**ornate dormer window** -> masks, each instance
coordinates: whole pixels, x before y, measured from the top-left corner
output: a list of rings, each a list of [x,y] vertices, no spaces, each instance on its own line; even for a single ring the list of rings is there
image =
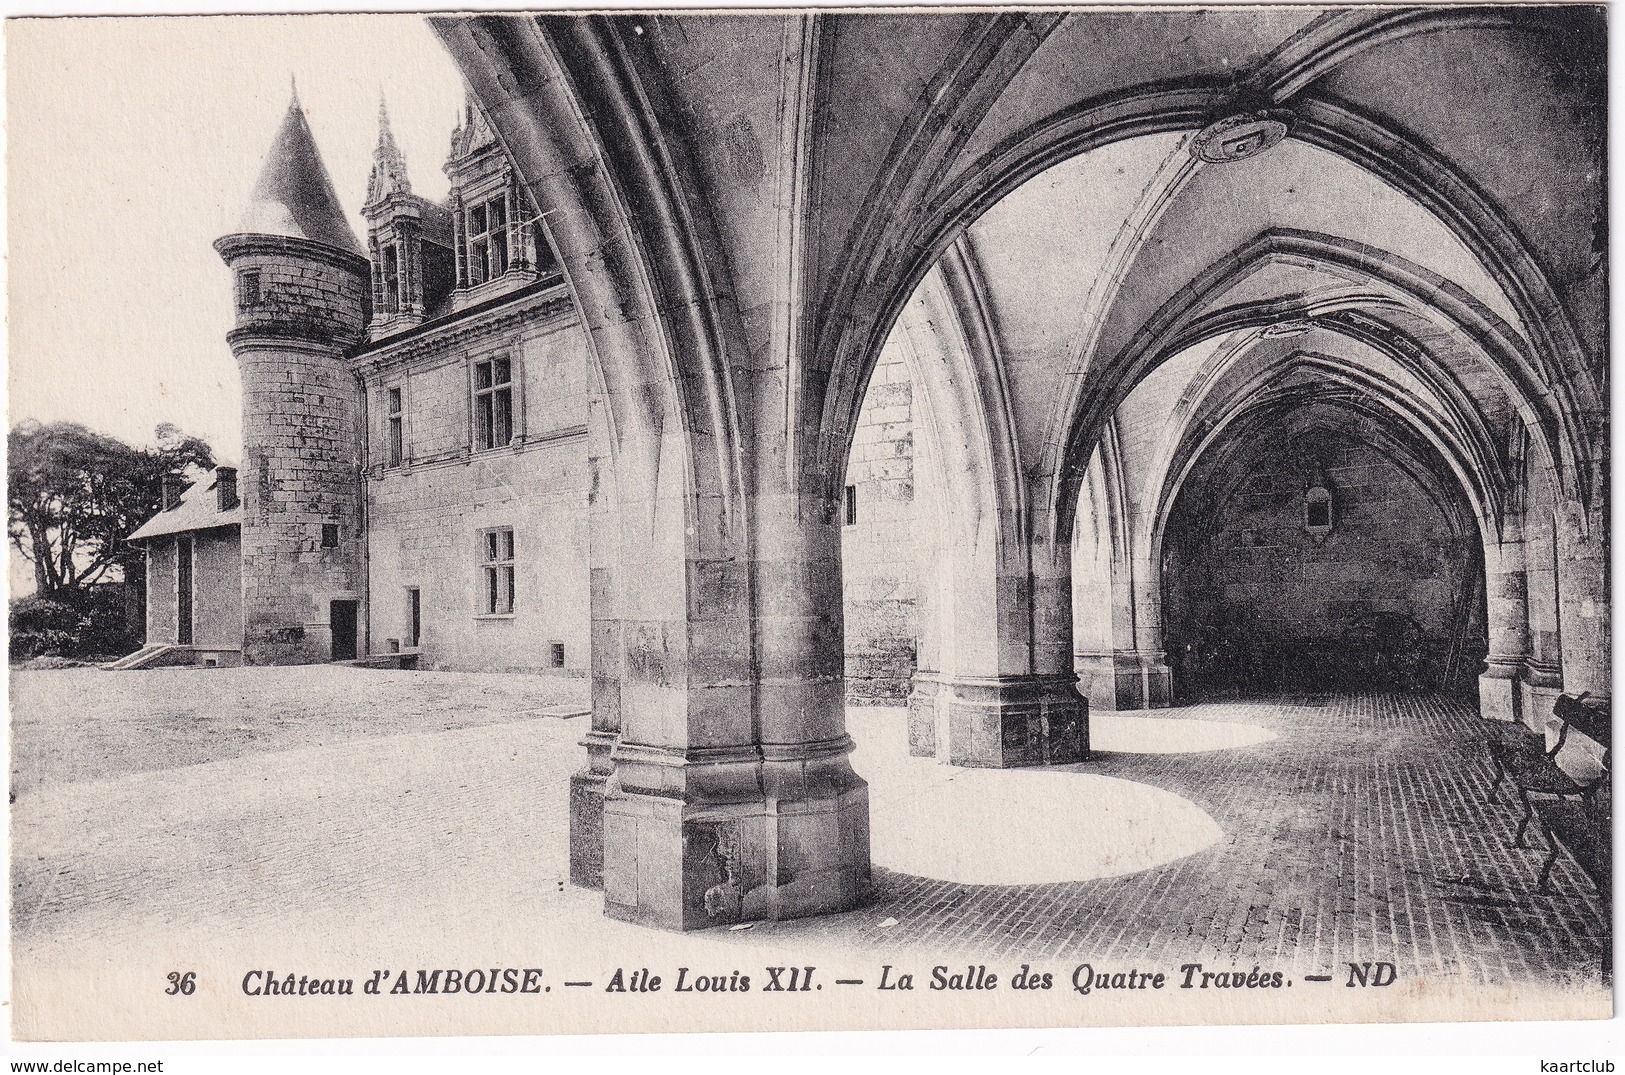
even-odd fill
[[[418,324],[445,306],[452,288],[452,239],[448,210],[413,193],[404,161],[391,133],[387,111],[380,105],[380,134],[363,211],[369,226],[368,240],[373,270],[373,309],[370,335],[376,339]]]
[[[485,299],[504,290],[532,283],[556,271],[555,261],[540,230],[539,217],[527,192],[517,183],[509,158],[472,100],[465,107],[463,123],[453,132],[451,153],[445,167],[451,185],[452,235],[456,255],[454,308]]]

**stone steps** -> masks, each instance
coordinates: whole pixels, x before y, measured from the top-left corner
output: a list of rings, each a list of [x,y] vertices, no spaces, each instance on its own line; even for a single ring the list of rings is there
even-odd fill
[[[141,649],[120,659],[100,665],[102,671],[119,671],[136,670],[153,667],[163,664],[191,664],[192,646],[176,644],[148,644]],[[176,660],[181,656],[185,656],[186,660]]]

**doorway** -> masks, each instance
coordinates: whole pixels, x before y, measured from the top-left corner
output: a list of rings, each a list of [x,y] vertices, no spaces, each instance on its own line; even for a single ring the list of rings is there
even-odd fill
[[[330,604],[330,625],[332,644],[331,659],[335,661],[354,660],[358,657],[357,646],[358,600],[333,600]]]
[[[182,645],[191,645],[194,638],[193,624],[194,586],[194,546],[191,537],[181,537],[177,543],[177,642]]]

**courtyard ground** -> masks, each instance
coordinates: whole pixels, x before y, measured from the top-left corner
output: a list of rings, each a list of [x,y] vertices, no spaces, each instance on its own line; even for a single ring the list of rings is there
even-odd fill
[[[576,678],[444,672],[417,672],[320,665],[246,670],[177,668],[122,674],[82,668],[38,672],[12,671],[12,793],[277,752],[328,746],[354,739],[452,730],[525,719],[553,707],[584,712],[588,695],[587,681]]]
[[[685,935],[658,934],[604,919],[598,894],[567,885],[567,786],[586,727],[583,682],[531,676],[403,672],[321,667],[292,669],[19,672],[13,674],[13,930],[20,1036],[60,1035],[65,1014],[46,1000],[89,982],[132,981],[207,956],[221,1004],[244,1005],[234,979],[250,967],[511,965],[517,954],[592,978],[634,958],[730,967],[782,958],[849,967],[872,985],[882,963],[985,962],[1008,973],[1024,962],[1068,975],[1076,965],[1176,968],[1188,963],[1283,972],[1318,998],[1308,1009],[1230,1006],[1224,1020],[1489,1017],[1608,1013],[1598,966],[1607,937],[1607,908],[1565,857],[1544,894],[1533,887],[1544,852],[1512,847],[1518,810],[1491,800],[1472,707],[1439,695],[1304,696],[1091,719],[1096,755],[1084,765],[1014,771],[964,770],[908,757],[901,709],[851,709],[855,767],[870,783],[875,879],[872,903],[847,914]],[[1122,1008],[1113,997],[1060,1017],[1044,1007],[986,1007],[962,1025],[1200,1020],[1207,1008]],[[102,1012],[110,1034],[208,1036],[220,1030],[194,1009],[112,996]],[[425,1009],[406,1028],[339,1005],[297,1033],[433,1033],[469,1029],[458,1013]],[[907,998],[896,1011],[848,1008],[813,1025],[937,1019],[925,998]],[[1344,989],[1348,962],[1392,962],[1401,980],[1391,993]],[[230,1010],[236,1034],[289,1034],[286,1011],[251,1004]],[[681,1026],[752,1027],[749,1005],[703,1010],[664,1009]],[[556,1028],[516,1009],[492,1024],[505,1032]],[[582,1008],[565,1029],[614,1027],[613,1016]]]

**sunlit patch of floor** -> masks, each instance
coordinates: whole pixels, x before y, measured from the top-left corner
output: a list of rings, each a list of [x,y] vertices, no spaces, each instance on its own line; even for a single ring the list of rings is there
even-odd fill
[[[947,766],[929,758],[909,757],[898,711],[854,709],[848,719],[859,746],[853,765],[870,784],[872,862],[905,874],[965,884],[1018,885],[1084,881],[1130,874],[1160,866],[1211,847],[1223,839],[1224,831],[1204,810],[1181,796],[1132,780],[1066,770],[984,770]]]
[[[1276,733],[1255,724],[1149,716],[1126,716],[1105,712],[1091,712],[1089,719],[1091,748],[1096,751],[1117,753],[1166,754],[1192,753],[1234,749],[1269,742],[1277,738]]]

